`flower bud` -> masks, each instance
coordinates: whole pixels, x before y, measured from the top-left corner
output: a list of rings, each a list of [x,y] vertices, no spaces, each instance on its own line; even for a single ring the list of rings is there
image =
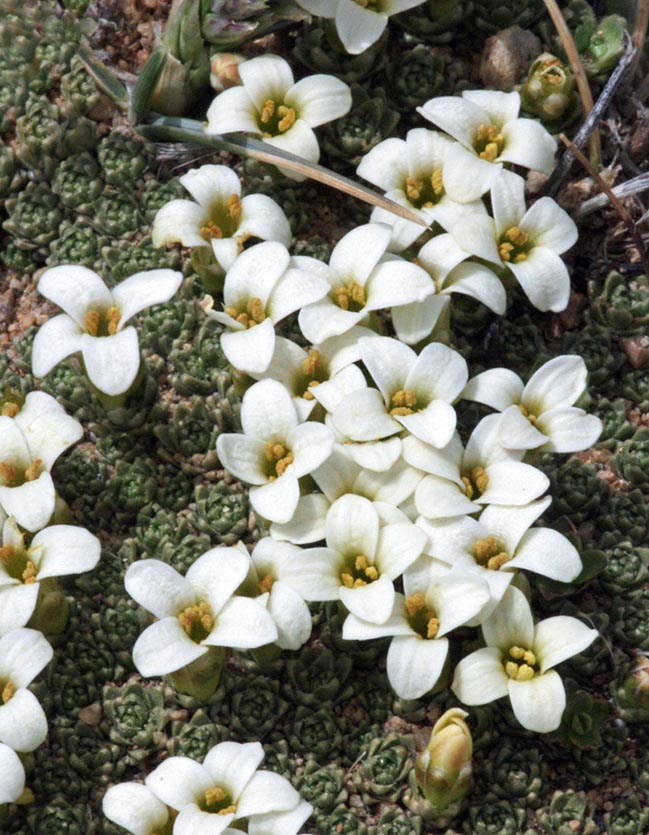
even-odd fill
[[[415,774],[418,786],[430,804],[441,811],[450,805],[461,801],[467,793],[470,785],[472,769],[471,763],[473,744],[470,730],[464,720],[468,713],[461,709],[455,708],[446,711],[434,725],[428,746],[415,760]]]
[[[217,92],[221,92],[226,89],[242,84],[237,66],[245,60],[245,56],[234,53],[217,53],[212,56],[210,63],[210,83],[213,89]]]
[[[547,120],[553,120],[561,118],[573,106],[578,106],[578,100],[576,95],[574,75],[570,67],[555,56],[548,53],[542,53],[531,65],[527,79],[521,89],[521,99],[524,109],[528,112]]]

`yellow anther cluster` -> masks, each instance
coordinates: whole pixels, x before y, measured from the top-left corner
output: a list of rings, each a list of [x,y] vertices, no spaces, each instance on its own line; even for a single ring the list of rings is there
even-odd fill
[[[40,459],[35,459],[26,469],[24,475],[25,481],[32,481],[36,480],[40,476],[44,469],[43,461]]]
[[[232,194],[228,197],[227,204],[227,212],[233,222],[237,223],[240,219],[242,211],[241,200],[237,194]]]
[[[320,353],[315,348],[311,348],[306,358],[301,363],[302,372],[307,376],[312,377],[316,375],[322,366],[322,359]]]
[[[484,468],[479,466],[473,468],[468,476],[462,476],[462,481],[464,485],[464,491],[468,499],[471,499],[475,496],[479,497],[485,492],[488,486],[488,477]]]
[[[117,331],[121,316],[120,309],[112,305],[106,312],[107,331],[109,335],[114,335]]]
[[[119,308],[115,306],[111,306],[104,312],[93,309],[87,311],[84,322],[84,327],[87,333],[92,336],[107,336],[114,335],[117,331],[121,316]]]
[[[215,622],[209,604],[205,602],[188,607],[178,615],[178,620],[187,634],[194,640],[202,640],[213,628]]]
[[[396,391],[392,396],[390,403],[390,414],[400,416],[413,414],[417,409],[417,397],[414,391],[405,389]]]
[[[16,403],[12,402],[5,402],[0,409],[0,415],[2,416],[15,417],[18,413],[20,411],[20,407]]]
[[[0,563],[7,567],[15,554],[15,550],[14,546],[8,544],[0,547]]]
[[[504,138],[497,126],[491,125],[481,124],[478,128],[474,137],[474,147],[480,158],[491,162],[495,161],[501,152],[504,146]]]
[[[27,560],[25,567],[21,575],[22,579],[25,584],[31,584],[37,582],[38,569],[32,560]]]
[[[280,443],[267,443],[265,449],[266,460],[273,464],[274,474],[269,475],[269,480],[272,481],[284,474],[288,466],[293,463],[294,458],[293,453],[286,449],[284,445]]]
[[[272,99],[268,99],[264,104],[260,116],[260,123],[268,129],[263,132],[264,137],[270,137],[285,132],[291,128],[295,123],[297,116],[295,109],[287,106],[283,104],[279,105]],[[271,125],[274,120],[275,124]]]
[[[433,207],[445,194],[443,183],[442,168],[434,170],[430,177],[422,178],[409,177],[406,179],[405,190],[406,194],[410,201],[419,208],[428,208]]]
[[[2,461],[0,464],[0,478],[5,485],[11,485],[16,480],[17,474],[16,467],[9,461]]]
[[[245,327],[250,328],[262,322],[267,318],[264,309],[261,299],[257,297],[253,297],[248,302],[244,311],[242,311],[234,307],[229,307],[225,308],[225,312],[234,319]]]
[[[259,594],[270,592],[275,581],[275,579],[271,573],[267,574],[257,582],[257,589]]]
[[[214,811],[218,814],[224,815],[227,814],[235,813],[237,809],[236,803],[227,803],[227,801],[231,800],[230,796],[221,786],[216,786],[205,791],[205,802],[208,808],[219,804],[225,802],[228,804]]]
[[[516,646],[512,646],[509,650],[508,654],[509,658],[504,661],[504,669],[509,678],[518,681],[528,681],[535,677],[537,661],[535,654],[531,650]]]
[[[204,225],[200,227],[200,233],[203,238],[207,240],[220,239],[224,237],[223,232],[219,226],[212,220],[208,220]]]
[[[493,570],[497,570],[509,560],[510,556],[503,548],[500,542],[493,536],[489,536],[477,541],[474,545],[474,555],[477,562],[484,567]]]
[[[366,297],[364,288],[356,282],[352,281],[348,285],[339,287],[333,290],[333,300],[338,306],[344,310],[350,310],[356,308],[356,312],[365,306],[366,302]]]
[[[341,573],[341,580],[344,586],[348,588],[357,588],[365,585],[378,579],[379,575],[375,566],[371,564],[367,556],[363,555],[357,555],[352,566]]]
[[[89,310],[86,314],[84,322],[84,326],[87,333],[93,336],[97,336],[101,319],[100,311],[95,310]]]
[[[12,681],[7,681],[4,685],[0,694],[0,698],[3,704],[7,704],[14,695],[16,691],[16,688]]]
[[[526,248],[529,242],[529,236],[516,225],[507,229],[501,239],[498,249],[501,259],[506,262],[520,263],[528,259]]]
[[[528,419],[531,424],[536,427],[538,424],[538,418],[533,414],[528,411],[526,407],[522,404],[518,404],[519,410],[524,417]]]
[[[435,638],[439,632],[440,622],[436,612],[428,607],[426,601],[425,596],[422,592],[418,592],[406,598],[405,604],[411,626],[423,637],[430,639]]]

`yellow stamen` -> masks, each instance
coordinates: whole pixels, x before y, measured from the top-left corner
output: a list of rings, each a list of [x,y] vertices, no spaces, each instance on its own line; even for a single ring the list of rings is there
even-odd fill
[[[390,414],[400,416],[413,414],[416,411],[417,399],[416,393],[411,390],[398,390],[392,395],[390,403]]]
[[[471,474],[471,479],[481,494],[485,492],[488,486],[488,482],[489,480],[485,470],[483,467],[478,466],[472,469]]]
[[[274,465],[274,474],[269,475],[269,481],[273,481],[278,477],[284,474],[289,465],[293,463],[294,459],[293,453],[286,449],[284,445],[280,443],[267,443],[265,449],[266,459]]]
[[[250,328],[264,321],[266,317],[263,304],[260,298],[254,297],[248,301],[245,311],[241,311],[234,307],[228,307],[224,309],[226,313],[245,327]]]
[[[205,602],[188,607],[178,615],[178,619],[186,633],[194,640],[200,641],[204,639],[213,628],[215,622],[209,604]]]
[[[18,414],[20,410],[19,406],[15,403],[11,402],[3,403],[0,413],[3,416],[14,417]]]
[[[278,130],[282,133],[287,131],[295,124],[296,118],[296,113],[294,109],[281,104],[277,109],[277,113],[280,118],[278,124]]]
[[[529,236],[517,226],[512,226],[507,229],[503,235],[500,243],[498,247],[499,255],[504,262],[520,263],[526,260],[528,256],[525,248],[529,245]]]
[[[108,335],[114,335],[117,331],[121,316],[121,311],[115,306],[111,306],[106,313]]]
[[[497,126],[482,124],[477,129],[474,139],[474,147],[480,158],[491,162],[495,161],[501,152],[504,146],[504,138]]]
[[[27,560],[26,565],[22,573],[22,579],[25,584],[31,584],[37,582],[38,569],[37,568],[32,560]]]
[[[86,314],[84,322],[84,326],[87,333],[93,336],[96,336],[98,332],[101,317],[99,311],[95,310],[89,310]]]
[[[356,312],[365,306],[366,302],[365,289],[354,280],[346,286],[339,287],[333,290],[333,302],[343,310],[350,310],[354,308]]]
[[[17,471],[15,466],[11,462],[7,461],[2,461],[0,464],[0,479],[7,484],[10,484],[14,482],[17,476]]]
[[[431,176],[431,186],[434,193],[438,196],[444,195],[443,176],[443,172],[441,168],[435,170]]]
[[[0,547],[0,561],[4,566],[8,566],[10,561],[15,555],[15,550],[14,546],[8,544]]]
[[[538,420],[537,416],[529,412],[526,407],[522,404],[518,404],[519,410],[524,417],[528,419],[530,423],[534,426],[538,426]]]
[[[3,704],[7,704],[14,695],[16,691],[15,685],[10,681],[8,681],[3,688],[0,696]]]
[[[271,574],[266,574],[262,579],[258,581],[257,586],[259,594],[270,592],[274,583],[275,579]]]
[[[437,636],[440,626],[440,622],[438,618],[432,616],[428,619],[427,626],[427,638],[431,639]]]
[[[411,617],[415,615],[420,611],[425,608],[426,604],[425,600],[425,596],[421,591],[405,599],[406,610]]]
[[[519,646],[513,646],[508,650],[509,659],[514,659],[505,661],[504,666],[505,671],[509,678],[518,681],[528,681],[535,677],[536,673],[535,668],[537,665],[537,660],[533,651]]]
[[[341,581],[346,588],[357,588],[365,585],[378,579],[379,573],[376,567],[372,564],[367,556],[361,554],[356,556],[353,562],[353,567],[347,567],[341,574]]]
[[[424,186],[423,180],[410,177],[408,177],[406,181],[406,195],[410,200],[415,201],[419,199],[423,190]]]
[[[351,574],[346,572],[341,573],[341,580],[344,586],[351,589],[354,585],[354,579]]]
[[[320,353],[313,347],[309,352],[307,357],[302,361],[301,366],[302,371],[306,376],[311,377],[315,375],[321,367],[322,363],[322,359]]]
[[[240,197],[236,194],[232,194],[228,197],[227,204],[227,211],[231,219],[237,224],[240,219],[242,210]]]
[[[477,541],[474,545],[474,555],[477,562],[484,567],[493,570],[497,570],[510,559],[509,555],[494,536],[489,536]]]
[[[41,459],[36,459],[26,468],[24,476],[26,481],[30,482],[38,479],[38,478],[44,470],[43,463]]]
[[[276,104],[272,99],[268,99],[264,104],[261,113],[260,120],[263,124],[267,124],[273,116],[275,112]]]
[[[208,220],[199,230],[202,237],[207,240],[216,239],[220,239],[224,237],[222,230],[213,220]]]

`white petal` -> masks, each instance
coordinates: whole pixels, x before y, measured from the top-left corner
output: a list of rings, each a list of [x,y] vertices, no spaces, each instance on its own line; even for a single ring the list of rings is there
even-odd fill
[[[505,655],[512,646],[517,646],[531,650],[534,639],[534,622],[530,607],[524,594],[518,589],[510,585],[494,612],[483,622],[481,626],[485,640],[489,647],[496,647]]]
[[[489,123],[488,114],[480,107],[464,98],[452,96],[441,96],[427,101],[422,107],[417,109],[420,114],[468,148],[472,148],[475,135],[480,125]]]
[[[387,413],[383,399],[379,391],[375,389],[363,389],[346,396],[337,407],[332,417],[334,428],[344,436],[355,441],[373,441],[390,436],[401,430],[401,425]]]
[[[207,242],[199,231],[209,219],[206,210],[192,201],[184,199],[176,199],[166,204],[158,210],[155,217],[152,230],[152,242],[154,247],[161,247],[167,244],[179,242],[186,247],[193,247],[206,246]]]
[[[443,183],[446,193],[452,200],[462,204],[470,203],[477,200],[489,190],[501,172],[501,165],[480,158],[475,152],[467,150],[463,145],[456,144],[448,153],[443,170]]]
[[[582,357],[570,355],[561,355],[547,362],[534,373],[525,387],[521,400],[530,413],[537,415],[559,406],[572,406],[585,390],[588,376],[586,365]]]
[[[350,89],[348,85],[333,76],[321,74],[304,77],[289,90],[284,99],[284,103],[289,107],[295,108],[298,118],[303,119],[310,127],[314,128],[343,116],[350,110],[352,102]]]
[[[54,512],[55,506],[55,490],[51,476],[48,472],[44,472],[34,481],[29,481],[18,487],[0,487],[0,505],[9,516],[13,516],[16,522],[23,528],[31,532],[38,531],[46,525]]]
[[[370,223],[355,228],[341,239],[333,250],[330,260],[330,266],[339,281],[346,285],[353,280],[364,287],[370,274],[387,248],[390,238],[390,229],[383,224]]]
[[[361,160],[356,172],[358,176],[374,184],[386,192],[403,187],[408,176],[408,162],[406,150],[406,144],[403,139],[393,138],[388,138],[371,149]]]
[[[277,579],[273,584],[269,600],[269,611],[277,627],[278,635],[277,644],[283,649],[296,650],[306,643],[311,633],[312,625],[311,617],[308,607],[300,595],[288,584]]]
[[[164,829],[168,819],[167,807],[158,799],[148,787],[142,784],[133,782],[127,782],[109,787],[103,799],[102,806],[103,813],[107,818],[135,835],[149,835],[153,832]]]
[[[494,221],[491,217],[472,214],[462,218],[454,224],[450,231],[458,245],[470,254],[495,264],[502,264],[496,241],[496,233]]]
[[[264,758],[264,752],[260,742],[240,743],[227,741],[218,744],[210,749],[205,758],[203,764],[204,768],[208,771],[213,781],[225,785],[229,790],[234,800],[238,800],[245,788],[249,783]]]
[[[213,787],[213,780],[207,768],[188,757],[177,756],[166,759],[151,772],[145,779],[146,786],[164,803],[174,809],[179,810],[202,799],[204,792]]]
[[[516,92],[505,92],[490,90],[472,90],[470,91],[463,91],[462,96],[464,100],[469,101],[481,108],[489,115],[491,123],[499,127],[517,118],[520,108],[520,94]]]
[[[38,283],[38,291],[44,296],[63,310],[76,322],[79,327],[84,328],[87,314],[90,309],[106,310],[113,304],[113,297],[102,279],[94,271],[80,265],[62,265],[45,270]]]
[[[329,501],[324,495],[317,493],[300,496],[293,518],[286,524],[272,523],[270,527],[271,536],[277,540],[283,540],[300,545],[314,543],[325,538],[325,517],[330,505]]]
[[[330,548],[305,548],[301,559],[284,565],[282,569],[282,580],[287,582],[307,601],[339,600],[340,572],[343,565],[343,557],[337,552]]]
[[[289,267],[277,282],[270,299],[267,310],[268,314],[275,323],[281,320],[291,313],[303,306],[317,302],[327,294],[330,288],[328,282],[321,276],[311,271]]]
[[[121,394],[128,390],[136,378],[140,364],[140,356],[137,332],[133,326],[108,337],[94,337],[83,333],[81,346],[86,372],[91,382],[101,391],[110,396]]]
[[[356,443],[351,443],[346,446],[347,454],[361,467],[378,472],[385,472],[395,465],[401,454],[401,438],[393,437],[374,442]]]
[[[524,386],[520,377],[510,370],[502,368],[494,368],[481,373],[472,378],[464,388],[462,395],[464,399],[471,400],[482,403],[502,412],[510,406],[520,402]]]
[[[300,0],[299,5],[311,14],[325,18],[331,18],[335,17],[336,10],[339,0]]]
[[[325,525],[327,545],[342,555],[364,555],[372,559],[376,552],[379,534],[379,521],[377,512],[370,501],[362,497],[351,494],[347,494],[334,502],[328,512]]]
[[[239,66],[239,74],[246,91],[250,97],[258,111],[261,111],[266,101],[270,98],[279,104],[283,101],[286,93],[293,85],[293,73],[287,61],[276,55],[267,54],[242,62]]]
[[[223,466],[241,480],[254,485],[265,484],[269,479],[264,469],[265,455],[265,442],[239,434],[221,434],[217,439],[217,454]]]
[[[576,224],[568,214],[551,197],[542,197],[531,206],[519,224],[519,228],[533,239],[536,246],[546,247],[560,254],[571,248],[577,240],[578,234]]]
[[[536,626],[534,641],[534,650],[538,655],[542,673],[571,657],[587,649],[595,639],[599,637],[598,630],[590,628],[576,618],[565,616],[557,616],[540,621]]]
[[[448,652],[448,640],[444,638],[433,640],[425,640],[418,636],[393,637],[387,656],[387,674],[392,687],[401,699],[417,699],[429,692],[437,682],[442,672]]]
[[[491,414],[483,418],[474,429],[468,440],[463,460],[463,467],[469,471],[478,466],[487,467],[494,463],[502,461],[520,461],[523,457],[524,451],[513,451],[505,449],[500,442],[500,434],[501,418],[500,414]]]
[[[407,500],[413,493],[423,474],[400,460],[391,468],[389,474],[362,470],[356,479],[353,492],[366,497],[375,502],[384,502],[396,506]]]
[[[476,299],[493,311],[501,315],[506,311],[506,294],[503,284],[493,271],[482,265],[471,262],[465,262],[454,269],[446,279],[443,292],[458,292]]]
[[[265,519],[271,522],[285,523],[290,521],[295,511],[299,498],[299,486],[297,478],[289,465],[289,467],[282,476],[261,486],[250,488],[250,501],[254,509]]]
[[[379,263],[370,276],[367,286],[367,300],[365,309],[369,311],[382,309],[406,303],[421,301],[428,296],[434,293],[434,286],[425,270],[415,264],[411,264],[400,259],[395,258]]]
[[[432,590],[431,596],[440,622],[440,627],[437,635],[438,639],[454,629],[465,624],[480,614],[488,603],[491,595],[489,585],[484,577],[451,570],[440,578]]]
[[[420,482],[415,492],[415,501],[417,512],[429,519],[439,519],[472,514],[480,510],[480,505],[471,502],[455,483],[433,475],[429,475]]]
[[[516,551],[515,558],[508,563],[508,568],[520,568],[529,570],[560,582],[570,582],[578,576],[583,567],[578,552],[566,537],[554,530],[543,528],[535,528],[528,531],[522,538]]]
[[[396,333],[400,340],[410,345],[416,344],[430,335],[450,303],[449,296],[432,294],[420,301],[405,305],[394,306],[391,313],[393,325]]]
[[[348,615],[344,622],[342,635],[345,640],[372,640],[378,638],[394,636],[414,636],[414,633],[407,620],[407,612],[405,606],[405,600],[403,594],[395,593],[393,609],[388,619],[381,624],[361,620],[352,614]]]
[[[446,446],[438,449],[428,445],[412,437],[405,438],[403,442],[403,452],[404,458],[411,466],[453,482],[459,486],[463,485],[459,469],[463,453],[462,442],[456,433]]]
[[[20,759],[13,749],[4,744],[0,743],[0,805],[12,803],[18,799],[24,790],[25,784],[25,773],[24,768]]]
[[[125,575],[124,583],[127,593],[140,605],[159,618],[174,617],[184,609],[196,603],[196,593],[189,581],[169,565],[157,559],[148,559],[138,561],[130,565]]]
[[[398,390],[404,388],[408,371],[417,360],[417,356],[413,349],[390,337],[376,337],[370,338],[364,337],[359,340],[359,347],[361,358],[378,387],[386,402],[390,400],[391,396]]]
[[[234,264],[227,273],[224,286],[223,295],[225,307],[245,307],[252,298],[258,298],[265,309],[273,289],[288,267],[290,260],[289,252],[284,245],[276,241],[264,241],[253,246],[241,253]]]
[[[232,194],[239,196],[241,192],[241,184],[238,176],[232,169],[224,165],[207,164],[188,171],[179,178],[180,182],[199,205],[209,212],[216,203],[225,203]]]
[[[397,421],[416,437],[426,443],[439,448],[444,447],[450,442],[456,427],[456,414],[454,408],[444,400],[434,400],[423,411],[408,415],[395,417]]]
[[[264,605],[253,599],[241,597],[232,597],[218,613],[214,627],[207,638],[201,643],[210,646],[234,647],[242,649],[254,648],[275,642],[278,637],[277,629],[271,615]]]
[[[77,420],[68,415],[62,410],[53,410],[32,416],[27,408],[23,408],[14,420],[22,431],[24,437],[28,444],[31,455],[34,460],[40,459],[46,469],[50,470],[61,453],[72,444],[78,441],[83,436],[83,428]],[[45,394],[38,392],[31,392],[27,397],[27,402],[32,395]]]
[[[49,663],[53,656],[52,648],[41,632],[31,629],[21,628],[13,631],[0,638],[0,677],[10,678],[17,688],[26,688],[32,681]]]
[[[30,752],[43,743],[47,735],[47,721],[43,710],[35,695],[27,689],[19,688],[8,702],[0,706],[0,741],[18,752]]]
[[[538,310],[560,312],[567,308],[570,292],[570,278],[566,267],[559,255],[549,248],[538,246],[529,251],[526,260],[508,265],[530,301]]]
[[[265,814],[275,811],[283,812],[294,809],[300,801],[299,795],[286,778],[273,772],[260,770],[255,773],[243,791],[238,804],[237,815],[243,817]]]
[[[248,835],[288,835],[297,832],[310,816],[313,810],[312,805],[301,799],[295,807],[285,812],[272,812],[262,815],[255,815],[248,821]]]
[[[365,315],[364,311],[355,312],[344,310],[333,303],[329,297],[325,297],[320,301],[302,308],[298,317],[299,326],[306,339],[313,344],[317,344],[331,338],[345,333],[357,325]]]
[[[551,497],[546,497],[522,506],[489,505],[480,516],[480,524],[492,534],[503,541],[510,555],[514,554],[523,535],[543,513],[551,503]]]
[[[209,550],[196,560],[188,570],[184,578],[192,588],[196,599],[207,599],[214,615],[218,618],[221,610],[245,579],[250,565],[250,558],[235,547],[228,547],[220,546]]]
[[[40,546],[42,550],[38,560],[38,581],[46,578],[80,573],[91,570],[98,564],[101,553],[101,547],[98,538],[83,528],[66,525],[55,525],[38,532],[32,541],[30,548],[36,548]]]
[[[494,647],[485,647],[474,652],[460,661],[456,667],[454,677],[451,688],[460,701],[468,705],[483,705],[507,695],[509,681],[502,664],[500,651]]]
[[[136,273],[119,283],[113,290],[113,298],[121,312],[120,327],[135,314],[148,307],[169,301],[179,288],[183,281],[183,273],[167,269],[155,269]]]
[[[523,178],[512,172],[503,170],[493,183],[491,190],[492,210],[495,223],[496,236],[500,237],[508,228],[519,226],[526,211],[525,190],[525,182]]]
[[[363,8],[354,2],[347,0],[339,0],[336,13],[336,27],[337,33],[347,52],[353,55],[360,54],[378,41],[386,27],[388,20],[387,16],[368,9]]]
[[[440,343],[432,343],[424,348],[414,364],[410,369],[405,384],[405,388],[428,394],[434,398],[444,400],[451,403],[459,396],[466,384],[468,377],[468,368],[465,360],[459,353]]]
[[[394,586],[387,575],[381,575],[378,579],[363,586],[351,588],[341,585],[339,591],[340,599],[349,611],[360,619],[372,623],[380,624],[386,622],[392,611],[394,603]]]
[[[554,671],[550,671],[545,674],[524,682],[509,680],[508,686],[511,703],[514,714],[524,728],[539,733],[547,733],[557,729],[560,725],[561,719],[566,703],[565,691],[559,675]]]
[[[376,553],[375,563],[379,568],[380,572],[395,580],[418,558],[426,546],[427,538],[422,530],[409,522],[389,524],[380,528]]]
[[[232,831],[226,828],[235,818],[234,813],[222,814],[214,814],[202,811],[197,804],[189,804],[181,809],[180,813],[174,822],[173,831],[175,835],[218,835]]]
[[[32,350],[32,371],[36,377],[43,377],[62,360],[81,349],[81,339],[82,329],[68,314],[61,314],[44,322],[38,330],[34,339]]]
[[[292,234],[290,224],[282,208],[271,198],[262,194],[249,194],[241,200],[241,215],[239,225],[239,234],[245,234],[265,240],[277,241],[287,247],[291,244]]]
[[[282,384],[274,380],[267,379],[254,384],[244,395],[241,411],[241,421],[244,432],[248,435],[268,441],[282,442],[298,424],[297,417],[291,396]]]
[[[572,407],[559,407],[545,413],[538,422],[539,426],[550,439],[541,447],[542,451],[563,453],[580,451],[592,447],[601,434],[602,426],[601,420],[595,416],[586,414],[583,410]]]
[[[149,626],[138,638],[132,650],[134,665],[143,677],[160,676],[175,672],[196,660],[207,652],[207,648],[192,641],[176,617],[166,617]]]
[[[547,436],[540,429],[540,423],[537,419],[535,426],[530,422],[528,418],[523,416],[517,405],[506,407],[501,416],[499,435],[500,442],[506,449],[521,450],[526,450],[538,448],[548,440]]]
[[[224,354],[233,367],[242,372],[255,376],[262,375],[267,369],[271,361],[275,344],[275,332],[272,319],[268,318],[254,327],[243,330],[223,333],[221,337],[221,344]]]
[[[322,424],[310,422],[296,427],[289,435],[287,439],[288,445],[294,456],[293,466],[295,475],[299,478],[310,473],[322,464],[332,452],[334,444],[334,435],[330,428]]]
[[[0,585],[0,637],[19,627],[24,627],[28,622],[34,612],[38,600],[39,588],[39,583],[26,584],[10,579],[8,583],[4,585],[5,575],[0,580],[4,584]]]
[[[314,132],[305,121],[298,119],[289,130],[284,133],[271,137],[264,137],[265,142],[281,150],[294,154],[314,163],[318,162],[320,154],[319,144]],[[279,170],[292,180],[299,181],[304,179],[305,175],[280,167]]]
[[[262,133],[258,120],[259,114],[248,93],[244,87],[233,87],[222,92],[214,99],[207,111],[207,123],[205,130],[207,135],[216,135],[242,131],[258,135]]]
[[[537,499],[549,487],[549,480],[546,475],[536,468],[522,462],[508,461],[502,461],[488,466],[486,470],[488,481],[487,488],[476,501],[484,504],[524,505]]]
[[[557,142],[540,123],[532,119],[516,119],[505,124],[501,131],[505,141],[503,150],[497,160],[516,164],[549,175],[554,167]]]

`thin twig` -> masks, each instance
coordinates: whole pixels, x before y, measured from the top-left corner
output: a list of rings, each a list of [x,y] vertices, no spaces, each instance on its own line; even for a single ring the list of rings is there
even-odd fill
[[[600,175],[592,166],[586,157],[564,134],[560,134],[561,141],[569,148],[586,170],[591,177],[596,181],[602,190],[608,197],[610,201],[620,216],[634,241],[641,259],[645,273],[649,275],[649,263],[642,238],[633,219],[611,188]]]
[[[372,205],[383,209],[421,226],[422,230],[430,225],[413,211],[346,177],[317,164],[309,162],[294,154],[273,147],[243,134],[213,135],[206,135],[202,122],[184,118],[159,116],[151,119],[148,123],[135,126],[135,130],[143,136],[154,141],[190,143],[200,147],[205,147],[226,151],[294,171],[304,177],[313,179]]]
[[[649,0],[637,0],[636,11],[632,36],[632,42],[636,51],[628,77],[632,80],[635,76],[642,49],[646,38],[647,28],[649,21]]]
[[[629,37],[627,44],[627,49],[606,84],[594,106],[572,141],[576,147],[580,148],[585,144],[599,120],[607,109],[610,102],[617,91],[637,51],[632,45]],[[555,194],[569,171],[575,158],[570,150],[565,150],[547,182],[543,192],[547,194]]]
[[[611,193],[620,200],[634,194],[649,190],[649,173],[644,173],[633,178],[610,189]],[[593,197],[581,204],[574,214],[576,219],[580,219],[601,208],[610,202],[608,193],[602,193]]]
[[[574,74],[576,83],[585,113],[589,114],[593,108],[594,103],[589,83],[574,40],[556,1],[557,0],[544,0],[544,2],[558,33]],[[594,167],[599,167],[601,159],[601,145],[599,131],[595,128],[590,139],[590,156]]]

